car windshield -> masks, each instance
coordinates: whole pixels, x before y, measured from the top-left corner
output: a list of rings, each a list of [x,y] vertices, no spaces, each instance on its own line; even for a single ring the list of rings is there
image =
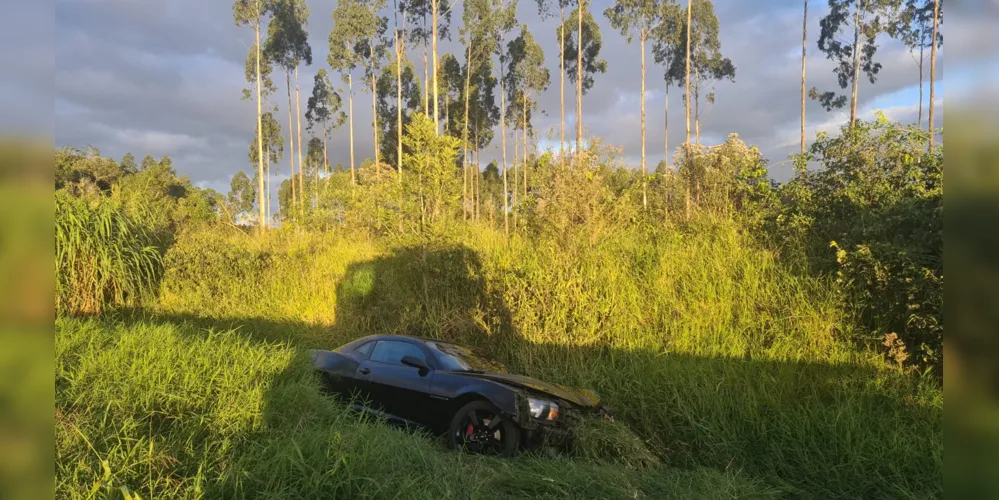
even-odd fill
[[[507,373],[508,371],[505,365],[498,361],[490,358],[478,351],[468,347],[454,344],[439,342],[428,342],[427,345],[434,351],[445,370]]]

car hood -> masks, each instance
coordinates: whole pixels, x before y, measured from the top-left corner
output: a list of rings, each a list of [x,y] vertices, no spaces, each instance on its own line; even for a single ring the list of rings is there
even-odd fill
[[[452,373],[476,378],[494,381],[526,389],[559,398],[582,407],[596,407],[600,401],[599,396],[593,392],[588,390],[572,388],[539,380],[531,377],[513,374],[466,372],[457,371]]]

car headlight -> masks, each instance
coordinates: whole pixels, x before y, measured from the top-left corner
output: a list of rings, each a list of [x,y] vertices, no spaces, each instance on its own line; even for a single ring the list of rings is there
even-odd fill
[[[544,399],[528,398],[530,413],[532,417],[548,421],[553,421],[557,419],[559,412],[559,407],[555,402]]]

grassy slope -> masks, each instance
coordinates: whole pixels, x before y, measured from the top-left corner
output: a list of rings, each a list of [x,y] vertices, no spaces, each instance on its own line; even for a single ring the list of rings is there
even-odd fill
[[[795,276],[728,226],[704,228],[695,235],[673,233],[655,238],[623,234],[592,247],[585,245],[556,249],[515,240],[508,246],[490,230],[467,234],[449,243],[397,242],[391,245],[339,240],[331,236],[249,238],[195,235],[179,242],[167,257],[167,274],[155,314],[108,331],[107,324],[62,321],[57,329],[61,422],[79,418],[96,451],[90,450],[67,424],[58,425],[60,488],[81,492],[103,476],[98,456],[132,453],[110,469],[111,478],[132,487],[181,481],[185,492],[200,478],[202,491],[282,492],[336,491],[383,496],[389,491],[407,496],[633,496],[711,496],[767,494],[774,489],[806,496],[926,497],[942,495],[942,391],[884,366],[876,356],[857,352],[840,339],[849,334],[827,282]],[[427,440],[353,420],[318,398],[299,357],[306,347],[333,346],[363,334],[388,331],[434,335],[481,345],[509,361],[515,369],[551,380],[596,389],[666,466],[652,469],[636,468],[617,441],[594,436],[579,452],[593,460],[524,458],[512,461],[493,461],[449,454]],[[150,434],[165,455],[148,467]],[[169,471],[173,479],[149,480],[147,469]],[[239,332],[205,338],[205,332],[239,327]],[[149,366],[145,379],[119,372]],[[189,385],[201,399],[183,396],[185,384]],[[82,385],[83,373],[102,382]],[[137,363],[144,355],[162,358]],[[185,408],[179,401],[202,401]]]
[[[307,361],[291,345],[260,343],[234,331],[210,332],[195,326],[152,320],[60,320],[56,322],[57,386],[56,419],[56,493],[58,498],[121,497],[122,488],[145,498],[161,497],[374,498],[519,498],[528,497],[679,498],[770,496],[772,491],[735,473],[709,470],[639,469],[609,461],[530,457],[502,460],[452,453],[433,440],[353,416],[320,394]]]

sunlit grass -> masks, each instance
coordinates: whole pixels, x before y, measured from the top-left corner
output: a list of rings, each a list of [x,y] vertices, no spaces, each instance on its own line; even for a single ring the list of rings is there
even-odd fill
[[[162,269],[160,253],[143,227],[128,217],[117,202],[102,198],[75,198],[60,192],[55,197],[55,269],[56,284],[55,303],[58,311],[80,314],[93,314],[102,312],[105,308],[132,304],[149,295]]]
[[[360,241],[329,234],[278,232],[265,237],[195,233],[181,238],[168,254],[159,300],[147,318],[123,315],[121,324],[62,320],[57,327],[57,411],[86,425],[59,424],[58,486],[73,495],[121,484],[145,493],[150,485],[183,495],[302,496],[466,498],[527,497],[706,497],[767,495],[778,491],[803,496],[912,498],[942,495],[943,395],[936,382],[902,372],[850,341],[854,333],[831,281],[798,275],[731,225],[721,224],[696,232],[615,232],[593,245],[586,238],[560,247],[473,227],[443,240]],[[320,397],[301,353],[311,347],[329,348],[370,333],[411,333],[445,338],[483,346],[525,374],[598,391],[626,427],[594,428],[572,459],[528,457],[502,462],[449,453],[434,441],[358,420]]]
[[[369,421],[320,394],[318,384],[300,351],[287,343],[260,343],[236,331],[213,332],[189,325],[144,321],[117,323],[113,321],[61,319],[56,322],[56,494],[57,498],[123,498],[123,491],[146,498],[255,497],[280,498],[521,498],[525,497],[678,498],[772,496],[774,490],[735,471],[689,470],[623,467],[596,454],[587,459],[523,457],[511,461],[454,453],[432,438]]]

